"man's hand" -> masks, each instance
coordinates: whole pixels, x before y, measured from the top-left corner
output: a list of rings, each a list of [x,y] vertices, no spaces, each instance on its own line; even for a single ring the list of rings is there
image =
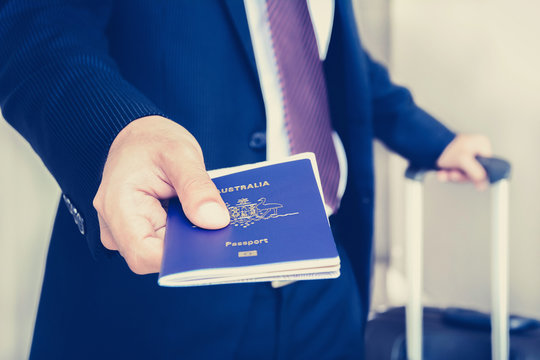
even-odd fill
[[[230,220],[228,211],[217,189],[206,172],[201,148],[193,136],[185,128],[170,120],[157,116],[150,116],[135,120],[124,128],[117,136],[111,146],[103,173],[102,181],[94,200],[94,206],[98,213],[102,243],[107,249],[119,251],[133,272],[139,274],[158,273],[161,263],[166,220],[166,212],[162,206],[160,200],[178,196],[187,217],[197,226],[209,229],[217,229],[227,226]]]
[[[477,189],[482,190],[487,187],[487,175],[484,169],[474,158],[478,155],[488,157],[492,156],[490,141],[486,136],[478,135],[460,134],[448,145],[440,156],[437,161],[437,165],[440,169],[437,175],[440,181],[446,181],[462,182],[469,181],[473,182]]]

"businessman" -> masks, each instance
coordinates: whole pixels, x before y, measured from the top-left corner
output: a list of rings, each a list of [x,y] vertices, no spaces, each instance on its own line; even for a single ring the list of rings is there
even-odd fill
[[[193,1],[107,0],[0,0],[0,106],[3,115],[31,144],[60,185],[63,194],[53,230],[31,352],[33,359],[275,359],[362,358],[363,329],[368,311],[373,212],[373,165],[372,140],[376,137],[418,166],[439,167],[442,180],[471,181],[482,188],[486,175],[474,156],[490,156],[490,144],[483,136],[456,135],[415,105],[408,91],[391,83],[385,68],[373,61],[361,46],[350,1],[216,0]],[[218,230],[229,223],[228,211],[205,170],[277,158],[303,151],[315,151],[319,164],[325,201],[342,260],[342,274],[339,279],[299,282],[278,288],[265,283],[185,288],[159,288],[155,282],[162,255],[165,220],[162,200],[178,195],[189,220],[201,227]]]

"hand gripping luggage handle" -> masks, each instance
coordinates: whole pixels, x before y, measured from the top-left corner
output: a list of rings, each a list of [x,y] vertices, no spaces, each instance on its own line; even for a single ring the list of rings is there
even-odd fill
[[[492,157],[490,158],[478,156],[476,158],[479,163],[483,166],[487,174],[490,183],[494,184],[499,181],[505,179],[509,179],[511,170],[511,166],[509,162],[503,159]],[[405,177],[412,180],[423,181],[426,173],[432,170],[436,170],[438,169],[433,169],[418,167],[410,164],[405,173]]]
[[[492,190],[492,237],[491,272],[492,294],[492,360],[508,360],[509,350],[508,305],[508,183],[511,167],[508,161],[497,158],[476,157],[486,171]],[[426,173],[435,169],[420,168],[410,165],[406,171],[405,176],[408,180],[405,193],[406,215],[405,213],[406,268],[409,294],[406,307],[407,355],[409,360],[422,360],[422,301],[421,297],[423,284],[423,230],[422,215],[423,197],[422,184]]]

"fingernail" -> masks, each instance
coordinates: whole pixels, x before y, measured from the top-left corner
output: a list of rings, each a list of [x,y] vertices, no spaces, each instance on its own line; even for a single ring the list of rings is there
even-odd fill
[[[229,212],[225,207],[221,205],[216,202],[207,202],[199,206],[197,213],[197,218],[200,222],[200,226],[210,229],[218,229],[224,227],[229,224],[230,220]]]

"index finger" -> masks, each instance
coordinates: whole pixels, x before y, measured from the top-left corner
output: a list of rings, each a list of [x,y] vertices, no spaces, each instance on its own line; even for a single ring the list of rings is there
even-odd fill
[[[163,253],[163,230],[166,220],[166,213],[159,200],[149,195],[143,194],[136,194],[133,199],[127,199],[123,202],[123,206],[118,206],[108,222],[109,228],[121,255],[123,256],[131,270],[137,274],[146,274],[159,272]]]

